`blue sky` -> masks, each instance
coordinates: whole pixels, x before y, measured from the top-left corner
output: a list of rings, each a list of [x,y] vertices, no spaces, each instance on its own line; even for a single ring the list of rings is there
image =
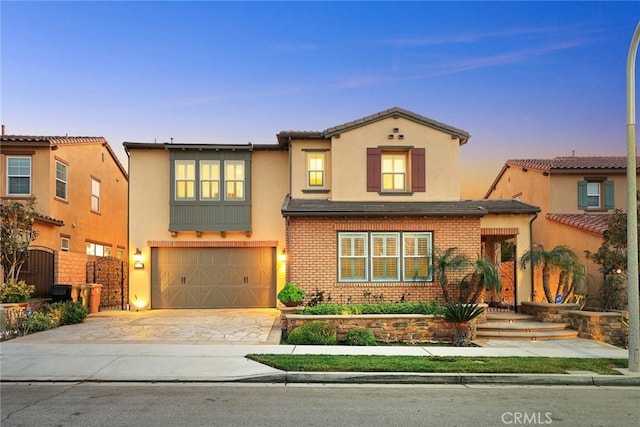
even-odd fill
[[[468,131],[472,136],[461,152],[463,197],[481,198],[507,158],[542,158],[566,155],[626,155],[626,60],[633,32],[640,18],[640,2],[90,2],[0,2],[1,33],[1,120],[8,134],[104,136],[126,162],[121,143],[164,141],[212,143],[276,143],[275,135],[282,130],[323,130],[394,106],[398,106]]]

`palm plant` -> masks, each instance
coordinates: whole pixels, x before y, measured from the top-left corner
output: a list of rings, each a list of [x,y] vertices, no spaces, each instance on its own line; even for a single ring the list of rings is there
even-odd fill
[[[482,314],[485,309],[475,304],[465,304],[461,302],[456,303],[449,303],[443,307],[445,319],[455,323],[456,327],[456,335],[452,345],[456,346],[469,346],[470,344],[469,322]]]
[[[531,264],[532,268],[541,267],[542,271],[542,284],[546,302],[551,303],[555,302],[555,297],[551,291],[550,283],[551,271],[560,269],[560,274],[558,288],[568,279],[570,274],[573,270],[573,266],[578,265],[576,253],[569,247],[562,245],[558,245],[547,252],[542,244],[535,244],[530,250],[524,253],[520,260],[520,264],[521,268],[525,269],[527,264]]]
[[[465,269],[470,265],[470,261],[466,256],[456,253],[457,249],[456,247],[450,247],[443,251],[437,250],[434,261],[434,267],[437,281],[442,290],[443,296],[445,303],[452,303],[453,301],[449,293],[448,286],[448,273],[452,271],[459,271]]]
[[[491,259],[485,256],[479,256],[473,264],[474,270],[466,276],[461,282],[460,302],[467,303],[475,303],[483,290],[501,292],[501,285],[500,274],[496,265]]]

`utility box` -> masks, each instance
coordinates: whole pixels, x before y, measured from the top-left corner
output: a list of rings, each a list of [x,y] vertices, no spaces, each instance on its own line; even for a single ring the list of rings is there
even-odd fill
[[[71,293],[72,289],[72,285],[68,284],[53,284],[51,291],[52,298],[52,302],[64,302],[72,300]]]

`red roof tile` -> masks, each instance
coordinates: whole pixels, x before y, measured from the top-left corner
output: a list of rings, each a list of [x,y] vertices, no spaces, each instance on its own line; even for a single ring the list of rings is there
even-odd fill
[[[611,214],[603,214],[589,213],[573,214],[547,213],[545,217],[550,220],[590,232],[602,235],[608,230],[608,223],[611,217]]]
[[[619,156],[620,157],[608,156],[584,157],[573,156],[569,157],[559,157],[548,159],[511,159],[506,162],[507,165],[548,171],[574,169],[615,169],[626,170],[627,164],[627,157]],[[639,163],[640,157],[637,157],[637,164]]]

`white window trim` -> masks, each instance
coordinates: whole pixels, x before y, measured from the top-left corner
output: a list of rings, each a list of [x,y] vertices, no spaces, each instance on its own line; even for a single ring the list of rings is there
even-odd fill
[[[55,192],[56,192],[55,196],[59,199],[64,200],[68,200],[68,165],[63,162],[56,160],[56,175],[55,179],[56,183]],[[57,183],[61,181],[64,185],[64,196],[58,196],[57,191]],[[64,168],[65,174],[65,178],[64,180],[58,177],[58,165],[62,165]]]
[[[322,189],[326,187],[326,156],[325,152],[307,152],[307,188],[314,189]],[[322,162],[322,169],[311,169],[310,161],[312,156],[319,156]],[[320,172],[322,175],[322,185],[316,185],[311,183],[311,172]]]
[[[380,186],[381,192],[387,192],[391,193],[396,192],[404,192],[408,191],[408,168],[409,162],[408,158],[409,152],[388,152],[382,151],[380,160],[381,164],[380,169],[381,177]],[[390,156],[395,157],[402,157],[404,161],[404,167],[402,172],[397,172],[393,166],[392,169],[393,170],[385,172],[384,167],[384,162],[385,158]],[[393,179],[392,180],[392,184],[395,185],[395,179],[396,175],[403,175],[403,186],[401,189],[397,189],[393,188],[389,189],[385,188],[385,175],[391,175]]]
[[[61,237],[61,251],[65,252],[69,252],[70,250],[70,238],[68,237]]]
[[[400,269],[402,268],[402,264],[400,250],[400,240],[401,234],[397,232],[372,232],[370,235],[370,256],[369,261],[371,274],[371,281],[379,282],[398,281],[400,280]],[[395,259],[396,265],[396,277],[388,277],[376,278],[374,274],[374,261],[377,259]],[[384,253],[380,255],[376,255],[374,252],[374,237],[384,237]],[[395,237],[395,257],[388,254],[387,238],[391,236]]]
[[[196,193],[199,189],[196,187],[197,183],[197,172],[196,167],[200,166],[196,164],[196,160],[185,160],[179,159],[174,161],[174,199],[177,201],[191,201],[196,200]],[[194,193],[193,197],[179,197],[178,184],[179,182],[183,182],[187,183],[191,182],[194,188]],[[178,166],[179,164],[192,165],[193,167],[193,175],[194,175],[192,179],[187,177],[183,179],[179,179],[177,175]]]
[[[246,197],[246,173],[247,175],[246,166],[246,162],[243,160],[224,160],[224,174],[223,172],[224,179],[224,200],[231,202],[237,202],[244,201]],[[227,176],[227,164],[242,164],[243,179],[229,179]],[[237,183],[241,182],[243,187],[242,192],[242,198],[235,197],[229,199],[227,189],[227,184],[232,182]]]
[[[598,181],[587,181],[587,209],[597,209],[602,207],[602,182]],[[589,192],[589,188],[595,186],[593,185],[597,185],[598,190],[597,194],[592,194]],[[591,197],[597,197],[598,201],[597,205],[593,205],[589,203]]]
[[[198,199],[204,201],[220,201],[221,185],[221,177],[222,173],[221,168],[221,164],[220,160],[198,160],[198,171],[199,173],[197,178],[198,182]],[[218,175],[217,179],[202,179],[202,167],[207,164],[212,165],[217,163],[218,169]],[[217,183],[218,187],[218,192],[217,197],[203,197],[202,185],[206,182],[211,183]]]
[[[29,156],[11,156],[7,157],[6,164],[6,169],[7,173],[6,178],[7,179],[6,184],[6,191],[7,195],[14,195],[18,196],[25,195],[32,195],[32,184],[33,180],[32,173],[33,166],[32,165],[32,158]],[[29,176],[28,174],[29,182],[29,188],[28,193],[12,193],[10,190],[10,182],[12,177],[17,178],[24,178],[26,175],[9,175],[9,163],[11,159],[29,159]]]
[[[100,213],[101,211],[101,182],[99,179],[92,177],[91,180],[91,205],[90,207],[92,212]],[[97,185],[97,195],[94,191],[94,183],[98,184]],[[95,200],[97,204],[97,208],[95,210],[94,207],[94,200]]]
[[[411,283],[426,282],[433,283],[433,233],[430,231],[408,231],[406,232],[338,232],[338,259],[337,270],[338,282],[342,283],[359,282],[406,282]],[[396,279],[385,278],[381,279],[373,279],[373,259],[381,256],[374,256],[373,251],[373,237],[376,235],[392,235],[397,235],[396,243],[397,249],[398,275]],[[429,274],[427,278],[419,278],[415,279],[414,277],[406,278],[404,269],[406,258],[415,258],[420,256],[406,256],[404,243],[405,235],[425,236],[428,240],[427,255],[428,258]],[[354,256],[342,256],[342,238],[345,236],[356,236],[356,235],[364,237],[365,247],[364,249],[365,255],[358,258],[366,258],[365,263],[366,267],[364,279],[343,278],[341,270],[341,260],[344,258],[357,258]]]

